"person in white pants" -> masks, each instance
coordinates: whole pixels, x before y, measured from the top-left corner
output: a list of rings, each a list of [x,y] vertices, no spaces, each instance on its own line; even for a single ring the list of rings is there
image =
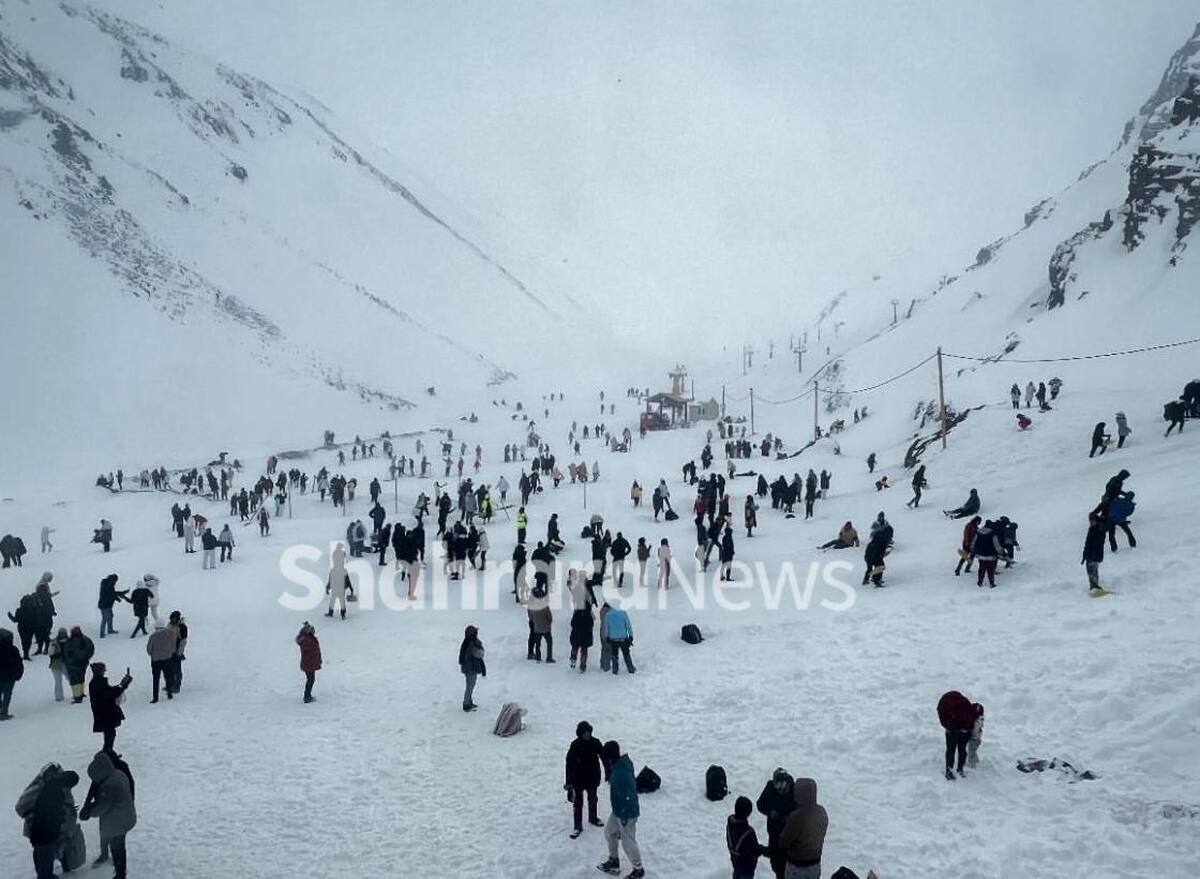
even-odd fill
[[[339,542],[332,553],[332,564],[327,587],[330,597],[329,604],[326,616],[330,617],[334,616],[335,606],[340,604],[340,617],[345,620],[346,612],[346,587],[348,576],[345,567],[345,551],[343,545]]]
[[[657,575],[657,586],[664,589],[669,587],[669,582],[672,558],[671,550],[667,539],[663,538],[657,551],[658,574]]]
[[[183,535],[185,542],[185,553],[192,553],[196,550],[194,548],[195,528],[193,520],[190,517],[185,520],[183,528]]]
[[[153,620],[156,624],[160,622],[158,611],[160,600],[159,592],[160,582],[156,576],[150,573],[146,573],[143,578],[143,584],[151,593],[151,597],[149,601],[149,609]]]

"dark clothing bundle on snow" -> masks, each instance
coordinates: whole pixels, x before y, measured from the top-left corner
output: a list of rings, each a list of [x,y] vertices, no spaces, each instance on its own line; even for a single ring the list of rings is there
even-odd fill
[[[661,778],[653,770],[648,767],[643,767],[636,777],[636,789],[638,793],[649,793],[657,791],[661,786]]]
[[[703,641],[703,637],[698,626],[694,624],[686,624],[682,627],[681,634],[681,640],[689,644],[698,644]]]
[[[706,798],[711,801],[718,801],[724,799],[728,793],[727,778],[724,768],[718,765],[712,765],[707,769],[705,777]]]
[[[1057,770],[1071,783],[1082,780],[1096,780],[1099,776],[1088,770],[1081,771],[1065,760],[1054,758],[1049,760],[1030,758],[1018,762],[1017,767],[1019,771],[1026,773],[1041,772],[1047,770]]]

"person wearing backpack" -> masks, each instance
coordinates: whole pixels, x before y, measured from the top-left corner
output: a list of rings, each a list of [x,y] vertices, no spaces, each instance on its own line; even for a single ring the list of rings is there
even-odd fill
[[[621,870],[617,847],[619,843],[632,863],[632,870],[624,879],[641,879],[645,876],[641,855],[636,838],[637,823],[640,811],[633,763],[627,754],[622,754],[618,742],[611,740],[605,743],[603,750],[604,759],[610,768],[609,774],[611,813],[605,825],[605,837],[608,848],[608,859],[597,867],[603,872],[617,876]]]
[[[130,777],[115,764],[110,752],[106,749],[95,755],[86,771],[93,784],[79,817],[84,821],[98,817],[100,838],[103,860],[105,850],[110,851],[115,871],[113,879],[127,879],[127,861],[126,836],[136,825],[137,819]]]
[[[61,857],[64,875],[73,867],[80,864],[69,864],[67,834],[75,824],[75,811],[71,789],[79,783],[79,775],[72,771],[55,771],[43,777],[41,788],[29,813],[21,817],[26,817],[26,831],[33,850],[32,854],[37,879],[54,879],[54,862]]]
[[[137,624],[130,636],[131,640],[139,634],[148,634],[147,627],[147,619],[149,615],[149,607],[153,594],[140,579],[130,594],[129,599]]]
[[[584,801],[586,797],[589,824],[598,828],[605,825],[597,816],[598,799],[597,793],[601,778],[602,763],[604,759],[602,745],[592,734],[592,726],[586,721],[581,721],[576,727],[576,737],[572,742],[566,754],[565,779],[564,787],[572,804],[574,825],[570,838],[576,840],[581,834]]]
[[[726,839],[733,872],[732,879],[753,879],[760,858],[769,855],[769,848],[760,844],[755,830],[748,820],[753,808],[752,802],[746,796],[740,796],[735,800],[734,813],[727,818]]]
[[[84,698],[84,688],[86,672],[95,650],[93,641],[83,634],[79,626],[75,626],[71,630],[69,638],[63,648],[63,660],[68,682],[72,691],[74,705],[81,703]]]
[[[646,578],[647,567],[650,556],[650,548],[646,541],[645,537],[639,537],[637,545],[635,549],[639,570],[638,581],[638,586],[643,588],[647,587]]]

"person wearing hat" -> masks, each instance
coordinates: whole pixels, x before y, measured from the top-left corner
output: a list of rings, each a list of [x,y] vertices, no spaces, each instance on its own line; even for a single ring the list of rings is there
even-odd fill
[[[473,694],[478,676],[486,677],[487,673],[486,666],[484,659],[485,649],[478,637],[478,629],[473,625],[467,625],[464,632],[464,637],[459,649],[458,658],[459,667],[465,678],[465,687],[462,709],[467,712],[474,711],[477,707],[473,702]]]
[[[600,827],[604,826],[597,816],[597,792],[601,777],[601,767],[604,759],[602,745],[592,734],[592,726],[586,721],[581,721],[576,728],[576,737],[567,751],[566,758],[564,787],[573,806],[574,829],[569,838],[578,838],[582,832],[582,815],[585,796],[587,801],[589,825]]]
[[[152,696],[151,703],[155,705],[159,700],[160,681],[165,677],[168,683],[167,692],[167,699],[173,699],[173,693],[170,686],[170,665],[175,652],[176,642],[175,633],[161,622],[155,622],[154,630],[147,640],[146,651],[150,658],[152,681]]]
[[[757,810],[767,818],[768,853],[772,870],[777,879],[784,879],[787,865],[786,855],[778,840],[790,814],[796,807],[793,778],[784,768],[777,768],[765,786],[756,803]]]
[[[619,873],[618,842],[623,847],[634,867],[625,879],[642,879],[645,874],[636,837],[637,822],[640,812],[633,763],[627,754],[622,754],[618,742],[611,740],[604,744],[603,753],[605,762],[609,767],[610,799],[612,812],[605,826],[605,836],[608,848],[608,859],[597,867],[603,872],[615,875]]]
[[[305,675],[306,681],[303,700],[306,704],[316,701],[312,694],[312,689],[315,682],[315,673],[322,668],[322,658],[320,645],[314,628],[309,622],[305,621],[295,639],[300,649],[300,668]]]
[[[79,626],[73,626],[63,649],[63,663],[72,694],[74,704],[82,703],[84,696],[84,685],[87,668],[95,650],[93,641],[83,634]]]
[[[102,662],[95,662],[91,664],[92,678],[89,687],[89,695],[93,717],[93,732],[103,734],[103,751],[112,751],[115,743],[116,730],[121,724],[125,717],[118,702],[133,680],[128,670],[118,685],[111,685],[106,676],[106,664]]]
[[[53,879],[55,859],[61,856],[65,874],[68,868],[64,833],[74,821],[73,799],[70,792],[79,782],[79,775],[71,770],[46,776],[28,817],[27,832],[31,845],[36,876],[40,879]]]

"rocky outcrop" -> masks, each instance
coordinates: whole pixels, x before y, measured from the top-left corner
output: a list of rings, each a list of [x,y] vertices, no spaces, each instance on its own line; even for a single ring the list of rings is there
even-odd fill
[[[1057,246],[1049,262],[1049,272],[1050,292],[1046,301],[1047,308],[1052,309],[1065,304],[1067,287],[1074,278],[1071,267],[1076,257],[1078,248],[1086,242],[1100,238],[1114,226],[1111,212],[1106,211],[1101,220],[1093,222]]]
[[[1198,24],[1191,37],[1171,58],[1156,90],[1141,107],[1137,114],[1127,122],[1119,146],[1124,147],[1135,141],[1144,143],[1154,139],[1163,131],[1175,124],[1171,119],[1177,99],[1188,90],[1192,79],[1200,75],[1200,24]]]

